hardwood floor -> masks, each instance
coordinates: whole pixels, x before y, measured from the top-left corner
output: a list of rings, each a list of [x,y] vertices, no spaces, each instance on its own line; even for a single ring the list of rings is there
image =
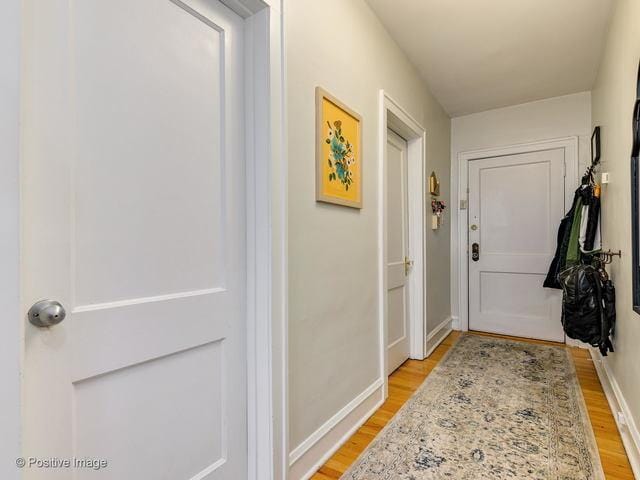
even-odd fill
[[[311,480],[321,480],[338,479],[375,437],[416,390],[453,344],[459,336],[461,332],[452,332],[427,360],[422,361],[408,360],[389,377],[389,397],[385,402],[365,423],[319,470]],[[635,480],[612,414],[596,373],[588,351],[584,349],[570,348],[598,446],[603,467],[607,480]],[[554,344],[549,342],[515,339],[535,343]],[[503,338],[514,338],[497,336]]]

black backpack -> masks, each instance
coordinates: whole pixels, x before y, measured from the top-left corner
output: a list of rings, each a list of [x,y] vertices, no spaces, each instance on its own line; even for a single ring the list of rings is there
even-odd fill
[[[606,356],[608,351],[614,352],[610,337],[613,333],[616,319],[615,306],[615,290],[613,284],[602,268],[587,264],[579,264],[565,270],[557,276],[563,290],[562,326],[568,337],[582,341],[600,349],[602,355]]]

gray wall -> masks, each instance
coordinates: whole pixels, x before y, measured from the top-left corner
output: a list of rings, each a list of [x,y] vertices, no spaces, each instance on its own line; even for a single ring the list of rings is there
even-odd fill
[[[635,94],[637,69],[640,56],[640,2],[636,0],[619,0],[616,5],[601,65],[595,87],[592,92],[592,115],[593,125],[601,125],[602,157],[602,171],[611,172],[611,183],[603,187],[602,202],[602,231],[605,248],[622,249],[622,258],[614,260],[609,270],[616,287],[617,299],[617,327],[615,341],[616,352],[605,359],[607,366],[625,399],[635,421],[636,428],[640,427],[640,316],[632,310],[631,243],[630,161],[631,143],[631,120]]]
[[[294,448],[380,377],[379,364],[377,266],[378,191],[377,186],[379,89],[384,89],[427,129],[427,173],[434,169],[442,179],[441,189],[445,201],[449,199],[449,166],[450,120],[430,94],[424,82],[363,0],[295,0],[285,3],[287,76],[289,227],[289,374],[290,448]],[[315,202],[315,121],[314,88],[320,85],[363,116],[363,210],[357,210]],[[437,325],[450,315],[449,281],[449,218],[447,214],[444,227],[436,233],[427,231],[427,265],[429,280],[427,313],[429,325]]]

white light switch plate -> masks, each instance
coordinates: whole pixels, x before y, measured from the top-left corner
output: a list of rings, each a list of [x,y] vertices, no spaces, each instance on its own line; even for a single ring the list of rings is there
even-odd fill
[[[601,175],[601,182],[602,184],[606,184],[610,183],[610,173],[608,172],[602,172]]]

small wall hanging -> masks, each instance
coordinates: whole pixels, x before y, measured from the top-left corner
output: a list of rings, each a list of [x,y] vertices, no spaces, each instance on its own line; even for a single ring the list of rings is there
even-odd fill
[[[321,88],[316,87],[316,200],[361,209],[362,205],[362,174],[361,145],[362,119],[360,115]]]
[[[429,178],[429,190],[431,195],[435,196],[439,196],[440,194],[440,184],[435,173],[436,172],[432,172]]]
[[[432,220],[432,229],[435,230],[439,228],[442,224],[442,219],[445,208],[446,210],[446,205],[444,201],[438,200],[433,197],[431,201],[432,213],[433,213]]]

